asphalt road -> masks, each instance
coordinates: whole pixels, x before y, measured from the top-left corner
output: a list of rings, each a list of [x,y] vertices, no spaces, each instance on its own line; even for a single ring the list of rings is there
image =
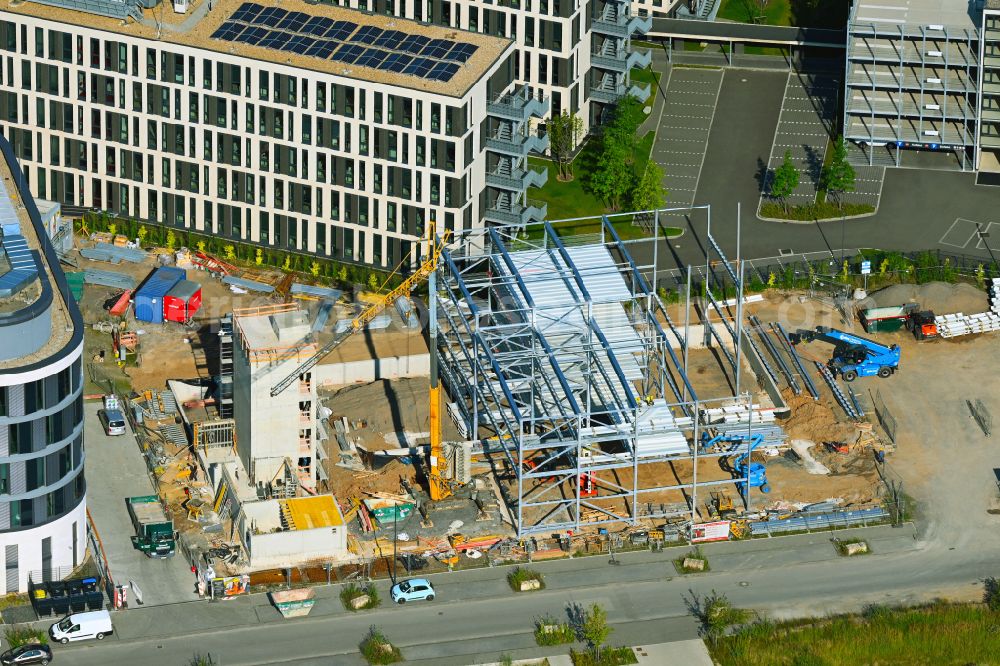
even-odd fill
[[[85,403],[86,473],[89,480],[87,502],[109,561],[111,572],[117,584],[127,585],[133,580],[142,592],[144,603],[170,603],[198,598],[194,588],[194,580],[182,555],[164,560],[149,558],[133,548],[130,538],[134,532],[125,501],[126,497],[156,494],[130,428],[125,436],[110,437],[105,434],[97,415],[100,405],[96,402]],[[134,598],[130,596],[130,603],[134,603]]]
[[[824,222],[818,225],[766,222],[754,218],[760,195],[760,180],[767,163],[782,103],[787,73],[726,69],[712,124],[712,130],[693,205],[711,205],[711,232],[731,259],[736,256],[737,202],[742,206],[742,256],[749,258],[776,257],[784,250],[800,253],[868,247],[913,251],[938,249],[989,258],[989,251],[975,240],[960,248],[940,241],[958,217],[979,222],[986,226],[991,222],[1000,223],[1000,214],[996,213],[997,189],[975,185],[975,174],[950,171],[910,169],[887,169],[879,209],[874,216],[856,220]],[[686,235],[659,247],[659,270],[667,270],[688,264],[704,264],[704,234],[707,227],[707,213],[697,210],[681,223]],[[630,247],[639,264],[652,263],[652,243],[636,243]],[[993,240],[994,254],[1000,255],[1000,240]],[[665,111],[661,124],[669,121],[669,114]]]
[[[609,567],[604,557],[584,558],[536,565],[546,575],[545,591],[515,596],[505,584],[503,568],[440,575],[434,579],[439,600],[352,614],[341,609],[335,588],[319,588],[320,599],[309,618],[283,621],[260,595],[218,604],[200,602],[133,610],[115,616],[116,635],[99,644],[56,646],[57,659],[69,657],[76,666],[112,666],[141,663],[184,664],[196,652],[213,654],[222,666],[270,664],[361,664],[356,646],[370,625],[379,625],[402,650],[408,662],[447,665],[495,661],[502,651],[518,657],[565,653],[565,648],[535,648],[531,633],[533,619],[548,614],[564,620],[571,605],[599,603],[607,610],[615,644],[638,644],[686,639],[698,635],[690,609],[693,600],[714,590],[727,594],[733,602],[779,618],[859,609],[868,604],[909,602],[936,597],[962,598],[981,594],[981,578],[995,573],[996,529],[973,542],[962,541],[953,550],[946,541],[917,542],[910,526],[897,529],[885,527],[864,531],[875,554],[849,561],[835,555],[828,533],[749,543],[713,544],[706,548],[714,571],[696,576],[677,576],[669,561],[683,551],[621,555],[621,566]]]

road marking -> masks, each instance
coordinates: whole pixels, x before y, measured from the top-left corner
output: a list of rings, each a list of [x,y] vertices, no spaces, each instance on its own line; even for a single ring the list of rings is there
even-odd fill
[[[976,221],[958,217],[949,227],[938,242],[939,244],[964,249],[977,235]],[[960,243],[959,242],[964,238],[965,240]],[[955,236],[952,238],[948,237]]]
[[[989,241],[992,236],[991,227],[995,225],[1000,226],[1000,223],[989,222],[986,227],[982,229],[983,233],[988,235],[990,237],[988,238],[979,237],[976,245],[976,249],[982,250],[987,249],[987,245]],[[979,235],[977,229],[977,236]]]

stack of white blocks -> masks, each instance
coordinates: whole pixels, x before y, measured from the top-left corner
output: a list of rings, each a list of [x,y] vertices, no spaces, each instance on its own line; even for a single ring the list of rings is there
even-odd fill
[[[988,293],[991,306],[989,311],[970,315],[960,313],[936,316],[935,321],[941,336],[947,338],[970,334],[996,331],[1000,330],[1000,278],[992,278],[988,286]]]

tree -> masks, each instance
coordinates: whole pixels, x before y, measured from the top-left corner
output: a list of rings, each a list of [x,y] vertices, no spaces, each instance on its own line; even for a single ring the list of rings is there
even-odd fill
[[[573,152],[581,140],[583,133],[583,120],[575,114],[568,114],[564,111],[561,115],[555,116],[549,121],[547,131],[550,143],[550,151],[553,159],[556,163],[558,168],[558,180],[563,181],[571,181],[574,177],[572,163]]]
[[[116,235],[117,229],[117,225],[113,223],[112,223],[108,225],[108,232],[112,237]]]
[[[146,238],[148,234],[148,231],[144,225],[139,227],[137,234],[137,237],[140,245],[144,244]]]
[[[855,171],[847,160],[847,147],[844,138],[839,136],[834,145],[834,151],[830,162],[824,166],[821,173],[820,182],[821,187],[826,190],[828,195],[833,194],[839,207],[843,207],[841,197],[843,193],[854,191],[856,175]]]
[[[176,237],[173,230],[168,230],[166,238],[166,249],[173,249],[174,245],[176,241]]]
[[[262,249],[258,248],[255,253],[255,265],[260,266],[262,265],[264,257]]]
[[[235,247],[231,244],[224,245],[224,255],[227,260],[232,261],[236,259],[235,251]]]
[[[369,274],[368,283],[369,288],[373,291],[377,290],[379,286],[379,280],[377,275],[373,272]]]
[[[348,271],[346,265],[342,265],[337,275],[338,279],[342,284],[346,284],[348,279]]]
[[[321,265],[316,261],[312,261],[309,268],[310,272],[314,277],[318,277],[320,273],[321,269]]]
[[[771,196],[780,200],[786,213],[788,212],[788,206],[787,199],[799,185],[799,173],[795,168],[791,160],[791,155],[790,150],[786,150],[783,159],[782,164],[774,171],[770,188],[771,192]]]
[[[632,190],[631,197],[631,206],[633,210],[641,211],[658,209],[662,207],[665,201],[666,191],[662,184],[664,174],[662,168],[651,159],[647,164],[640,178],[638,178]]]
[[[204,253],[206,249],[206,245],[205,241],[198,241],[197,244],[197,250],[202,253]],[[140,232],[141,234],[141,229]]]
[[[281,268],[283,271],[288,272],[291,270],[291,255],[286,254]]]
[[[595,653],[597,657],[597,661],[600,662],[600,652],[602,647],[612,630],[608,625],[606,611],[595,602],[584,616],[580,632],[584,639]]]
[[[603,151],[614,150],[616,145],[623,151],[625,164],[632,164],[634,160],[634,155],[638,140],[637,130],[644,117],[641,105],[636,98],[626,95],[617,102],[611,120],[604,128],[602,140]]]
[[[590,186],[596,196],[604,201],[608,207],[615,211],[620,209],[623,199],[631,190],[634,176],[631,168],[626,162],[626,151],[623,146],[613,143],[605,146],[591,175]]]

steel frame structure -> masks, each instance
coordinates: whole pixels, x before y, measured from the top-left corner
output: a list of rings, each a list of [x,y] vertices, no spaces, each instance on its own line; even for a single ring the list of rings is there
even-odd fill
[[[735,450],[703,454],[698,451],[700,410],[708,404],[734,404],[733,395],[701,402],[667,336],[675,336],[683,351],[687,340],[676,327],[607,217],[602,217],[600,233],[563,240],[548,222],[526,227],[493,227],[462,232],[451,249],[444,250],[432,292],[436,313],[436,353],[441,375],[453,402],[448,411],[464,421],[471,436],[484,441],[484,451],[497,478],[511,481],[511,491],[499,483],[520,535],[579,529],[587,526],[694,515],[698,486],[746,483],[744,479],[697,480],[697,458],[731,456]],[[650,474],[638,474],[642,465],[693,459],[694,478],[689,483],[669,473],[649,481]],[[650,492],[681,491],[687,502],[679,507],[646,501]],[[580,486],[591,473],[599,473],[599,496],[589,496]],[[569,302],[554,304],[540,302],[556,288]],[[605,280],[627,288],[627,295],[606,288]],[[604,251],[613,262],[586,262]],[[623,315],[609,319],[608,313],[618,308]],[[530,271],[523,270],[530,257]]]
[[[917,25],[902,23],[877,23],[857,16],[860,3],[853,3],[848,24],[845,70],[844,138],[866,146],[870,164],[874,164],[874,145],[893,148],[895,166],[901,166],[902,149],[908,147],[932,147],[953,152],[963,170],[978,168],[981,74],[980,31],[974,27],[961,28],[944,25]]]

